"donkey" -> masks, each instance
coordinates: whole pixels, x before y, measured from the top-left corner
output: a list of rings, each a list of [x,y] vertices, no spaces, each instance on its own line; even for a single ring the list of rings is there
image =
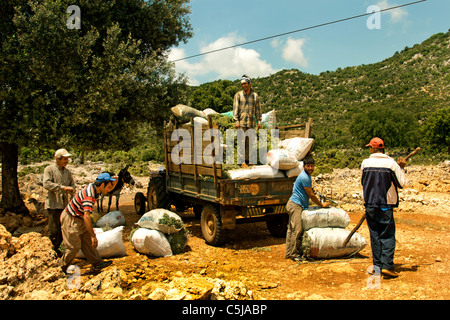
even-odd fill
[[[112,197],[115,196],[116,200],[116,209],[118,212],[119,208],[119,200],[121,191],[125,183],[132,185],[136,184],[133,178],[128,171],[128,169],[130,165],[126,165],[126,167],[120,170],[118,177],[118,181],[116,185],[113,190],[112,190],[105,195],[109,197],[107,213],[108,211],[109,213],[111,205]],[[97,206],[98,212],[103,212],[102,203],[103,205],[103,195],[100,195],[100,199],[98,200],[97,201]],[[115,173],[109,173],[112,177]]]

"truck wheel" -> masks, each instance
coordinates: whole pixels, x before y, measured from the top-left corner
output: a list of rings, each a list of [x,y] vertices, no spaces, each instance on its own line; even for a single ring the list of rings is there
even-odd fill
[[[142,215],[145,213],[146,205],[146,199],[143,193],[141,192],[137,192],[135,196],[134,203],[135,210],[137,215]]]
[[[220,210],[218,206],[208,205],[204,205],[201,215],[201,227],[203,236],[207,244],[215,246],[218,246],[224,243],[225,239],[225,234],[222,228],[222,223],[220,214]]]
[[[267,227],[270,233],[273,237],[282,238],[286,237],[288,220],[289,219],[287,214],[281,214],[272,217],[268,220],[266,222]]]
[[[154,177],[149,181],[147,198],[148,208],[149,211],[158,208],[162,208],[167,209],[169,205],[169,199],[165,191],[165,182],[164,178],[160,177]]]

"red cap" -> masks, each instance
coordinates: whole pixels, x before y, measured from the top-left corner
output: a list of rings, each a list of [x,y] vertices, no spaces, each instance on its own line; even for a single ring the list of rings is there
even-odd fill
[[[370,143],[365,146],[367,147],[380,148],[385,148],[383,140],[377,137],[374,137],[376,138],[371,139]]]

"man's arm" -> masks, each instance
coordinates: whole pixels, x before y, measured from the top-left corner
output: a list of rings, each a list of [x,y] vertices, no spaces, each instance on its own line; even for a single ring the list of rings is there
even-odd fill
[[[316,204],[321,207],[329,207],[330,205],[330,203],[326,201],[326,202],[323,203],[321,202],[320,201],[314,193],[313,189],[309,187],[304,187],[305,191],[310,199]]]
[[[98,239],[97,241],[96,235],[93,229],[92,222],[90,216],[91,212],[87,210],[84,211],[84,215],[83,217],[86,228],[91,237],[92,245],[95,248],[97,248],[98,244]]]

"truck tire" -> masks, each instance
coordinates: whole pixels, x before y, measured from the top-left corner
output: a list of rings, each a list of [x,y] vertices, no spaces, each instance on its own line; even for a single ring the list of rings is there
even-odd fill
[[[147,199],[148,211],[158,208],[162,208],[167,209],[169,205],[170,201],[166,192],[165,181],[163,177],[154,177],[150,179],[148,187]]]
[[[225,232],[222,228],[222,223],[220,213],[220,208],[217,206],[208,204],[204,206],[201,215],[201,227],[203,236],[207,244],[214,246],[219,246],[225,242]]]
[[[146,207],[146,199],[143,193],[141,192],[137,192],[135,196],[134,203],[135,210],[137,215],[142,215],[145,213]]]
[[[269,218],[266,222],[267,227],[269,231],[272,236],[278,238],[282,238],[286,237],[287,230],[287,226],[289,218],[287,214],[280,214]]]

